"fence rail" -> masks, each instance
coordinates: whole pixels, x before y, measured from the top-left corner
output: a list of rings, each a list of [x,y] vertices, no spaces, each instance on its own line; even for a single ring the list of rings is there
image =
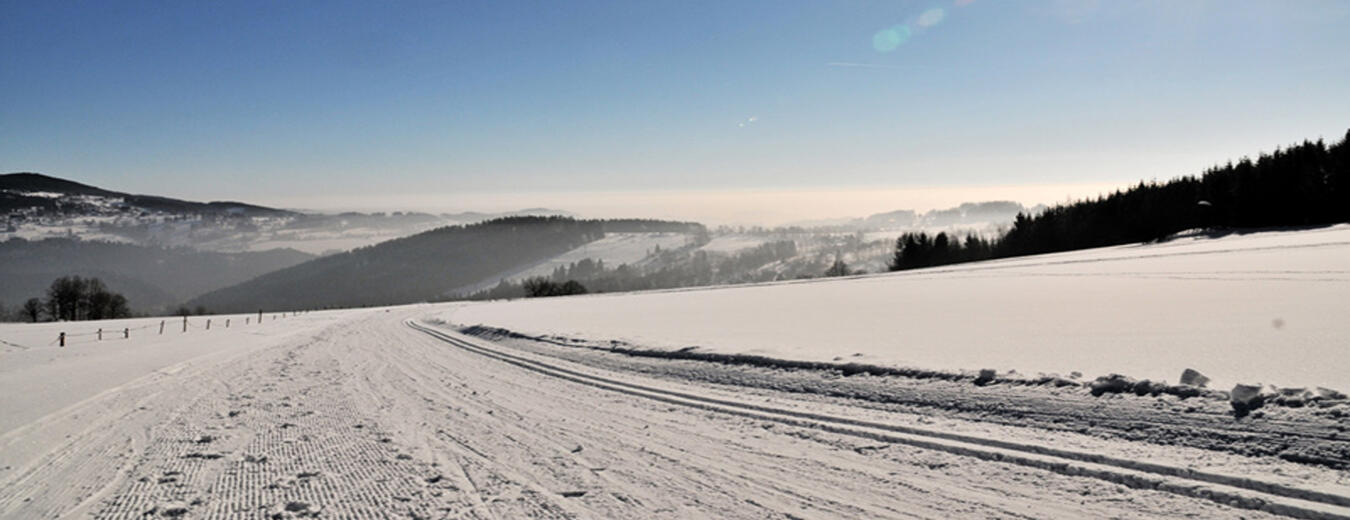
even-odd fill
[[[255,315],[244,315],[242,324],[238,320],[239,316],[233,315],[228,317],[214,316],[207,317],[199,316],[195,318],[184,316],[180,318],[163,318],[158,323],[152,322],[137,326],[109,327],[91,327],[78,332],[59,331],[56,336],[46,345],[64,348],[69,344],[86,344],[110,341],[123,341],[145,336],[139,332],[150,330],[149,335],[161,336],[167,334],[185,334],[192,330],[209,331],[213,329],[222,330],[263,324],[269,317],[269,313],[260,311]],[[310,311],[285,311],[270,314],[270,320],[274,320],[306,314]],[[0,339],[0,343],[25,350],[34,348],[13,342]],[[97,322],[64,322],[73,325]]]

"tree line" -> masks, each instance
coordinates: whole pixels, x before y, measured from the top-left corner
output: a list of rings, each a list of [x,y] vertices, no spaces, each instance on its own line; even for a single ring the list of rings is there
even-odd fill
[[[1301,144],[1258,157],[1211,168],[1198,176],[1186,176],[1163,182],[1142,182],[1131,188],[1089,200],[1051,207],[1035,215],[1019,213],[1008,231],[991,239],[969,234],[963,240],[946,234],[906,233],[897,238],[890,270],[902,270],[963,262],[1091,248],[1159,240],[1184,230],[1323,225],[1350,221],[1350,130],[1343,139],[1329,147],[1321,140]]]
[[[707,240],[699,241],[696,236],[694,241],[678,249],[655,249],[641,267],[622,263],[616,267],[609,267],[602,260],[586,259],[566,265],[557,266],[549,276],[534,277],[518,281],[501,280],[496,286],[467,295],[467,299],[477,300],[566,295],[573,294],[622,292],[775,280],[775,272],[759,270],[767,265],[795,257],[798,253],[794,240],[784,240],[768,242],[726,257],[716,257],[699,248]]]
[[[568,280],[564,282],[555,282],[545,277],[540,276],[528,278],[522,282],[523,289],[527,297],[548,297],[587,294],[588,290],[581,283],[574,280]]]
[[[100,279],[94,277],[84,278],[77,276],[65,276],[55,279],[47,290],[45,299],[34,297],[24,302],[14,314],[18,319],[34,323],[45,320],[56,321],[76,321],[126,318],[132,315],[127,299],[121,294],[110,291]]]

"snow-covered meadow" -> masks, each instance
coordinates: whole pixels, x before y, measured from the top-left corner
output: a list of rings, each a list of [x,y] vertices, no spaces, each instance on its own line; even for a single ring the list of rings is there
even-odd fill
[[[662,249],[675,249],[686,245],[691,239],[689,234],[670,232],[635,232],[631,233],[606,233],[603,238],[585,244],[533,266],[503,277],[511,282],[534,276],[550,276],[557,267],[565,267],[577,262],[587,259],[602,261],[607,267],[612,268],[625,264],[633,265],[641,262]],[[498,280],[489,280],[494,283]]]
[[[1350,224],[1317,229],[1236,234],[1221,237],[1183,236],[1163,243],[1122,246],[850,278],[687,290],[461,304],[448,307],[441,317],[458,325],[483,324],[535,335],[555,335],[599,341],[618,340],[648,348],[671,349],[694,347],[710,352],[752,354],[800,360],[857,362],[949,370],[997,369],[1025,374],[1081,372],[1086,378],[1112,373],[1173,382],[1189,367],[1212,377],[1216,386],[1258,382],[1286,387],[1316,386],[1350,390],[1350,321],[1344,307],[1350,300]]]
[[[366,310],[308,312],[299,316],[288,313],[266,313],[260,326],[257,314],[194,316],[188,318],[186,331],[181,317],[163,317],[75,322],[53,322],[33,324],[0,323],[0,393],[8,397],[0,400],[0,432],[6,432],[51,413],[157,372],[172,373],[182,369],[180,365],[214,357],[240,355],[307,334]],[[63,331],[67,334],[66,347],[60,347],[57,340]]]

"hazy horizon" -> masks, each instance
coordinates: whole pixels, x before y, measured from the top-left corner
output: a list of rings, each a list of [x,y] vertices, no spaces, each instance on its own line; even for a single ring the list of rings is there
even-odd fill
[[[693,221],[709,225],[779,226],[814,220],[856,218],[898,210],[924,211],[951,208],[967,202],[1011,201],[1030,207],[1040,204],[1052,205],[1070,200],[1095,197],[1128,186],[1123,184],[1042,185],[961,187],[957,186],[818,190],[803,190],[629,191],[574,193],[475,193],[455,195],[400,195],[377,197],[278,198],[251,202],[287,209],[326,213],[347,211],[370,212],[415,211],[435,214],[470,212],[497,213],[537,208],[566,211],[584,218],[646,218]]]

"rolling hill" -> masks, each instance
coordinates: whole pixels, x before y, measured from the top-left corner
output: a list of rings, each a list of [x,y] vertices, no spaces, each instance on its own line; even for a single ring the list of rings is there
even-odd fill
[[[16,306],[28,298],[40,297],[55,278],[70,275],[101,278],[112,290],[127,296],[132,309],[143,312],[158,312],[202,293],[239,283],[265,273],[292,266],[315,257],[289,248],[255,252],[225,253],[176,248],[149,247],[130,244],[52,238],[38,241],[16,239],[0,242],[0,302],[7,306]]]
[[[585,244],[604,238],[607,232],[674,232],[701,229],[701,225],[689,223],[634,220],[578,220],[562,217],[527,217],[504,218],[471,225],[449,226],[351,251],[320,258],[203,295],[188,303],[193,306],[202,305],[214,312],[298,309],[382,305],[443,299],[456,294],[458,289],[529,267]]]
[[[151,195],[140,195],[117,192],[37,173],[24,172],[0,175],[0,211],[13,211],[36,207],[51,211],[63,212],[80,211],[95,205],[107,205],[122,211],[144,211],[174,214],[222,215],[235,215],[255,217],[271,217],[297,215],[290,211],[231,201],[196,202]]]

